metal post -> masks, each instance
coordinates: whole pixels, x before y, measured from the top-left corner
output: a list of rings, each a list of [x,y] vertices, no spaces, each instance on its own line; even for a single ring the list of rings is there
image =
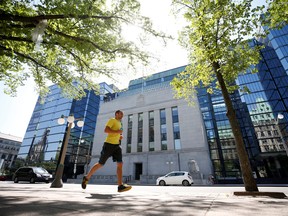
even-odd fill
[[[73,122],[69,123],[69,124],[67,132],[64,143],[61,156],[60,161],[57,168],[55,178],[50,187],[51,188],[61,188],[63,187],[63,183],[62,179],[64,167],[64,163],[66,155],[68,143],[70,137],[70,133],[72,125]]]
[[[87,176],[88,170],[88,166],[90,162],[89,161],[91,158],[90,152],[91,148],[91,144],[92,144],[90,140],[89,142],[89,146],[88,151],[86,157],[86,169],[85,173]]]
[[[76,180],[76,176],[77,168],[78,160],[80,148],[81,143],[85,140],[82,140],[81,136],[82,138],[82,132],[81,130],[80,136],[77,147],[76,156],[74,162],[74,167],[73,171],[74,177]]]

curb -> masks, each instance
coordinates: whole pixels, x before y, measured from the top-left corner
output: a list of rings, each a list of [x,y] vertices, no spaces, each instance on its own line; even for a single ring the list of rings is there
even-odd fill
[[[287,197],[284,193],[280,192],[250,192],[244,191],[246,192],[234,192],[234,195],[237,196],[254,196],[252,197],[261,196],[266,196],[274,198],[279,198],[283,199]]]

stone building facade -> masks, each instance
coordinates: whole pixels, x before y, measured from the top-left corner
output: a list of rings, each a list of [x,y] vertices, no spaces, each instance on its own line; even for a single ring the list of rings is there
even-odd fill
[[[123,176],[127,181],[154,184],[157,177],[161,176],[175,170],[188,171],[192,174],[195,183],[204,183],[208,175],[212,173],[212,168],[205,130],[197,99],[195,99],[193,106],[188,106],[188,103],[182,99],[179,100],[174,98],[169,82],[164,82],[151,88],[144,88],[140,91],[130,90],[123,92],[115,99],[101,105],[98,116],[93,145],[92,160],[89,167],[98,161],[104,140],[106,136],[104,132],[105,125],[108,119],[114,116],[114,112],[119,109],[125,113],[122,121],[124,133],[122,143],[123,160],[124,164],[123,171]],[[99,183],[103,182],[116,182],[116,165],[110,158],[103,168],[97,171],[93,176],[90,181]]]

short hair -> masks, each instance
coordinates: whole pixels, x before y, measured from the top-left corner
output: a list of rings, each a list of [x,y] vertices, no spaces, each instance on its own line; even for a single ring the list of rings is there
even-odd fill
[[[124,113],[120,110],[116,110],[118,111],[115,111],[115,115],[119,113]]]

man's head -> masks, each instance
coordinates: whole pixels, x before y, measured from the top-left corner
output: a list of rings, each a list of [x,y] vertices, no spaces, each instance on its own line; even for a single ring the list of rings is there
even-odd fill
[[[124,114],[123,113],[121,110],[117,110],[115,113],[115,117],[117,120],[121,120],[122,119]]]

